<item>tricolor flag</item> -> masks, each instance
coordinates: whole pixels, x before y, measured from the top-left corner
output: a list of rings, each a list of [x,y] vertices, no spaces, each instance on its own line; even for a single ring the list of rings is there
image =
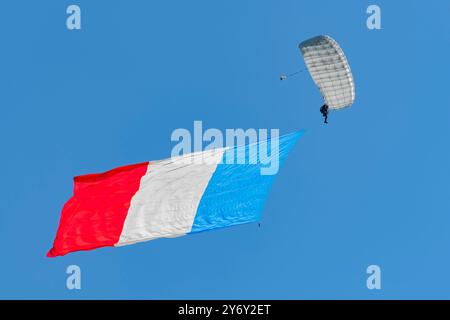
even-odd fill
[[[259,221],[264,204],[275,175],[262,175],[262,169],[275,160],[280,167],[301,135],[300,131],[285,136],[277,137],[278,144],[271,143],[271,139],[242,146],[209,150],[158,161],[153,161],[120,167],[103,173],[83,175],[74,178],[74,193],[62,210],[59,226],[53,246],[46,256],[50,257],[60,256],[71,252],[109,246],[121,246],[161,238],[170,238],[203,231],[246,223]],[[246,154],[246,163],[235,163],[239,154]],[[265,161],[261,161],[261,152],[265,153]]]

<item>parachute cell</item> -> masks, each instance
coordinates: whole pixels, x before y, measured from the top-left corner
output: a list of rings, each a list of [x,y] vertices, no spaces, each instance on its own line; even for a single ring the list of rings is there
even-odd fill
[[[355,89],[354,82],[351,70],[347,60],[342,50],[336,41],[329,36],[321,35],[302,42],[298,45],[303,57],[306,65],[315,83],[319,88],[322,96],[330,109],[341,109],[352,105],[355,99]]]

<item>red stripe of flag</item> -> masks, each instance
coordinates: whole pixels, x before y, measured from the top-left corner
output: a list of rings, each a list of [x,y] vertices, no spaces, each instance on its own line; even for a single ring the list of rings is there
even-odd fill
[[[74,178],[74,193],[70,200],[64,205],[57,234],[52,248],[47,254],[48,258],[63,255],[73,251],[86,250],[107,246],[113,246],[118,242],[132,198],[139,188],[141,179],[147,171],[149,162],[119,167],[103,173],[83,175]]]

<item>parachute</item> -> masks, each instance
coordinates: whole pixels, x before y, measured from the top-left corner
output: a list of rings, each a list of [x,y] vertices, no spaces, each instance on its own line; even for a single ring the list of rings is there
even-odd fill
[[[324,35],[320,35],[304,41],[299,44],[299,48],[303,56],[307,68],[311,76],[315,83],[319,88],[322,96],[325,102],[323,113],[326,121],[326,116],[328,113],[328,109],[333,110],[343,109],[352,105],[355,99],[355,86],[351,70],[347,60],[342,50],[337,42],[329,36]]]

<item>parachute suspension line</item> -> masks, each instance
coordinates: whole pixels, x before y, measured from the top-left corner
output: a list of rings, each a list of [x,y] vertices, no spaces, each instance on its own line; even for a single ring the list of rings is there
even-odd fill
[[[305,71],[306,70],[307,70],[306,66],[305,68],[299,70],[293,73],[285,75],[286,74],[282,74],[281,73],[280,78],[281,81],[286,80],[289,78],[301,73]]]

